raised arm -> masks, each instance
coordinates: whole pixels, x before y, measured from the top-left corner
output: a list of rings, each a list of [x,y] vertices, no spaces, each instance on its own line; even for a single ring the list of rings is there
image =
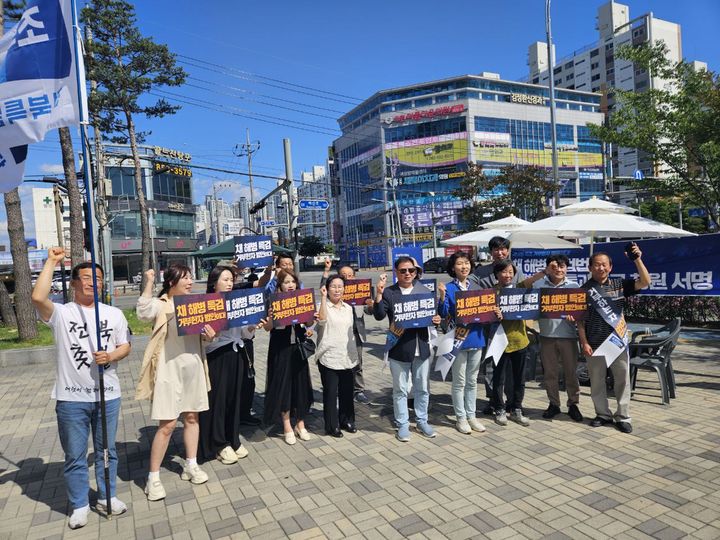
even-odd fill
[[[387,280],[387,275],[383,273],[379,279],[376,288],[376,295],[373,307],[373,315],[376,320],[380,320],[384,319],[388,311],[388,307],[385,302],[383,294]]]
[[[639,276],[635,281],[635,290],[640,290],[650,286],[651,280],[649,273],[642,260],[642,253],[638,245],[634,243],[632,253],[638,257],[634,261],[636,268],[638,272]]]
[[[33,289],[31,297],[33,304],[36,308],[42,320],[48,322],[54,310],[54,306],[49,297],[54,270],[58,263],[64,261],[65,255],[65,249],[58,247],[54,247],[48,250],[48,257],[39,276]]]

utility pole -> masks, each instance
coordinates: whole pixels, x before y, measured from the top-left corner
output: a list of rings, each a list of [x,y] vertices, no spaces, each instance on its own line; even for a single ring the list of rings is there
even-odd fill
[[[400,245],[402,245],[403,241],[401,221],[400,210],[397,200],[396,189],[396,175],[399,159],[398,161],[397,155],[394,155],[391,160],[391,181],[392,189],[393,201],[395,208],[395,216],[397,224],[397,234]]]
[[[64,249],[65,247],[63,226],[62,213],[63,215],[62,205],[63,207],[59,186],[54,183],[53,190],[56,219],[56,223],[58,242],[58,246]],[[61,277],[63,298],[63,302],[67,303],[68,299],[66,278],[65,273],[65,264],[63,260],[61,263]]]
[[[557,187],[554,200],[555,212],[560,206],[560,189],[558,175],[557,139],[556,122],[555,96],[554,75],[554,63],[552,51],[553,43],[552,44],[551,21],[550,8],[551,0],[546,0],[546,7],[545,11],[547,44],[548,66],[548,73],[550,100],[550,114],[551,126],[552,156],[553,182]]]
[[[299,244],[297,223],[298,215],[298,210],[293,196],[294,188],[293,174],[292,169],[291,146],[290,139],[284,138],[283,143],[284,157],[286,177],[285,183],[287,202],[288,236],[288,240],[294,239],[294,267],[296,275],[298,275],[299,267]]]
[[[246,143],[236,145],[234,151],[235,155],[239,157],[247,156],[248,164],[248,177],[250,192],[250,207],[254,206],[254,192],[252,170],[252,160],[253,154],[260,150],[260,141],[258,140],[251,143],[249,131],[249,128],[246,128]],[[263,215],[257,219],[265,219],[264,212],[265,214],[265,209],[263,209]]]
[[[433,248],[433,257],[437,257],[437,242],[436,231],[435,208],[435,204],[434,200],[435,194],[434,192],[428,192],[431,198],[431,212],[432,234],[433,240],[432,244]]]

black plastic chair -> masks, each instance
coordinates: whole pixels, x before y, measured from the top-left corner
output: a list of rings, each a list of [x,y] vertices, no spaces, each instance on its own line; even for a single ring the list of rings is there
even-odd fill
[[[658,376],[662,394],[663,404],[669,404],[671,398],[675,398],[675,381],[671,358],[672,353],[677,344],[681,328],[679,318],[650,334],[634,336],[630,344],[630,363],[632,390],[636,388],[638,369],[644,369],[655,371]]]

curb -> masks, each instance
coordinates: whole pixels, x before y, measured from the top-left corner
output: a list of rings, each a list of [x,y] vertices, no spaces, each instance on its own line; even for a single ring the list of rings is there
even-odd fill
[[[55,364],[55,346],[47,346],[43,347],[37,347],[13,349],[0,350],[0,368],[25,366],[26,365],[51,365]],[[131,342],[133,347],[143,349],[146,347],[149,341],[149,336],[143,335],[144,336],[133,337]]]

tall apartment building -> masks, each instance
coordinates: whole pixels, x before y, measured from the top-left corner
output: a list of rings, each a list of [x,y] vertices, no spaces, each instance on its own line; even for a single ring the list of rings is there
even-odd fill
[[[323,200],[328,201],[328,208],[324,210],[320,209],[300,209],[298,219],[299,233],[301,237],[317,236],[324,245],[332,244],[334,239],[333,230],[333,225],[335,221],[336,209],[332,200],[330,179],[324,166],[313,166],[312,171],[301,173],[301,182],[297,189],[299,200]]]
[[[617,49],[624,45],[655,44],[662,40],[668,48],[667,57],[675,63],[682,59],[681,27],[677,24],[657,18],[650,12],[631,19],[629,6],[611,1],[600,6],[596,18],[597,41],[585,46],[554,62],[554,84],[558,88],[597,92],[612,88],[617,88],[639,92],[662,87],[664,83],[662,79],[631,63],[616,56]],[[612,148],[612,176],[632,176],[636,170],[642,171],[645,176],[658,176],[657,167],[644,152],[628,148]],[[548,85],[547,43],[537,42],[529,46],[528,57],[529,75],[527,81],[535,84]],[[608,92],[608,107],[611,112],[615,102],[613,92]],[[695,62],[698,67],[704,66],[703,62]]]

